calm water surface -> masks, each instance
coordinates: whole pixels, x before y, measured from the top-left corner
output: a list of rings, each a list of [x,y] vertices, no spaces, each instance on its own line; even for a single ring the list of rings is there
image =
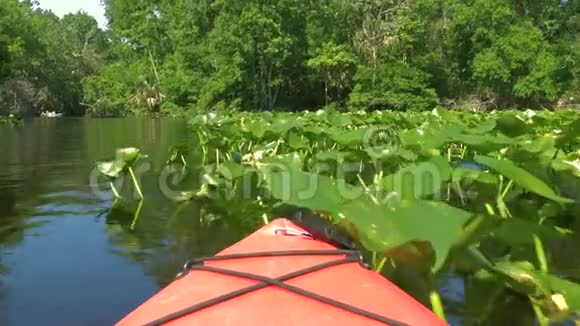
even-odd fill
[[[193,141],[183,120],[119,119],[101,120],[79,119],[39,119],[28,121],[16,128],[0,125],[0,325],[111,325],[117,321],[169,282],[186,259],[195,256],[212,254],[241,238],[250,231],[248,227],[214,218],[192,203],[177,205],[166,199],[157,188],[158,176],[168,155],[168,148],[181,143]],[[117,147],[139,146],[148,156],[149,170],[141,173],[146,200],[137,221],[133,221],[136,203],[125,203],[112,210],[112,199],[96,196],[90,184],[91,174],[95,162],[112,156]]]

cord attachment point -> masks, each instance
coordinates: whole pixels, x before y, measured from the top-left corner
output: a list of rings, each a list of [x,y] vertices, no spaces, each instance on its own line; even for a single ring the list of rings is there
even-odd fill
[[[277,235],[290,236],[294,236],[306,238],[311,240],[315,239],[313,235],[311,233],[297,230],[296,229],[288,228],[278,228],[273,232]]]

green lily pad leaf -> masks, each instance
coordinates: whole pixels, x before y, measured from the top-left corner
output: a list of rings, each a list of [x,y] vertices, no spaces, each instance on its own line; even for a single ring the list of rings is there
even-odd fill
[[[134,148],[121,148],[123,149],[118,149],[116,152],[116,159],[121,160],[130,166],[140,159],[144,157],[141,153],[140,149]]]
[[[193,191],[183,191],[178,194],[174,197],[171,199],[177,202],[182,202],[194,200],[203,198],[208,196],[209,194],[209,188],[207,184],[204,184],[199,190]]]
[[[275,141],[262,145],[258,145],[253,147],[253,152],[247,154],[242,157],[242,161],[249,161],[262,160],[267,158],[271,156],[279,145],[279,142]]]
[[[562,212],[563,208],[562,206],[556,203],[552,202],[546,202],[538,211],[538,216],[543,219],[554,218],[556,217]]]
[[[280,162],[276,163],[264,164],[260,166],[260,170],[264,175],[267,187],[272,196],[286,204],[318,211],[322,211],[331,213],[337,212],[341,204],[345,202],[346,198],[340,189],[349,190],[350,186],[346,185],[342,188],[330,178],[316,174],[302,171],[294,164],[285,164]]]
[[[366,148],[366,151],[371,158],[376,159],[387,159],[393,157],[400,157],[408,161],[413,161],[417,160],[418,156],[413,152],[404,148],[398,147],[376,147],[374,148]]]
[[[473,273],[479,270],[484,269],[489,269],[493,267],[493,265],[483,253],[479,249],[474,246],[470,246],[468,247],[458,247],[454,250],[453,254],[453,258],[452,262],[455,269],[462,273]]]
[[[300,136],[299,134],[293,132],[289,133],[289,134],[287,142],[289,146],[293,148],[294,150],[298,150],[307,148],[308,144],[308,139]]]
[[[296,120],[297,119],[289,118],[284,118],[280,118],[275,120],[269,127],[269,131],[274,133],[282,137],[285,137],[287,133],[291,130],[295,128],[299,128],[299,126]]]
[[[125,162],[119,160],[115,160],[113,161],[98,162],[97,161],[96,166],[100,173],[112,180],[113,179],[117,178],[123,171],[125,167]]]
[[[562,203],[574,203],[573,200],[561,197],[555,193],[552,189],[541,180],[523,169],[517,166],[511,161],[506,159],[502,160],[498,160],[490,157],[482,156],[476,156],[475,161],[489,167],[508,178],[514,181],[518,185],[527,190],[549,199]]]
[[[252,136],[254,140],[258,140],[263,139],[266,134],[269,130],[269,124],[263,121],[252,121],[242,126],[242,131],[247,132]]]
[[[246,170],[246,169],[243,165],[236,163],[232,161],[225,161],[218,167],[218,171],[225,179],[230,180],[230,181],[241,177],[245,174]]]
[[[452,180],[457,183],[462,181],[473,182],[478,182],[484,184],[488,184],[492,185],[497,184],[498,178],[494,175],[488,172],[484,171],[478,171],[471,169],[457,168],[452,171]]]
[[[191,151],[190,147],[186,145],[178,145],[172,147],[169,152],[170,153],[169,158],[166,162],[166,164],[170,164],[178,162],[182,162],[182,158],[188,155]]]
[[[532,140],[528,139],[521,142],[521,147],[526,151],[532,153],[538,153],[547,151],[555,148],[556,141],[556,137],[550,133],[545,135],[541,136]]]
[[[524,135],[528,133],[530,126],[514,112],[506,112],[496,120],[498,130],[499,130],[506,135],[513,137]]]
[[[550,296],[551,294],[550,284],[546,280],[540,272],[536,271],[531,263],[527,262],[500,262],[495,264],[494,270],[504,281],[509,286],[516,291],[522,294],[537,298]]]
[[[578,145],[580,142],[580,117],[576,113],[575,120],[569,123],[563,128],[563,132],[561,133],[556,141],[556,146],[559,148],[564,148],[568,146],[574,145]],[[570,121],[573,117],[565,118],[564,121]]]
[[[580,284],[569,281],[558,277],[554,275],[548,274],[550,275],[544,275],[553,292],[563,295],[566,301],[567,305],[571,311],[580,311]]]
[[[302,129],[302,130],[305,134],[320,135],[324,133],[324,129],[317,125],[313,125],[311,126],[307,126]]]
[[[336,112],[332,112],[328,114],[328,120],[329,124],[334,126],[341,127],[345,127],[350,125],[353,123],[351,119],[347,116],[343,114]]]
[[[287,154],[270,157],[268,157],[260,161],[260,165],[270,165],[281,166],[287,168],[291,167],[295,169],[300,169],[302,165],[303,160],[303,156],[300,154],[295,152],[293,153]]]
[[[316,155],[316,159],[320,161],[330,161],[343,162],[349,155],[350,157],[350,153],[339,151],[325,151],[323,152],[318,152]]]
[[[189,120],[189,124],[195,127],[199,127],[204,126],[208,124],[211,118],[209,115],[203,114],[205,115],[198,115]]]
[[[496,238],[508,244],[514,245],[529,244],[533,244],[533,236],[534,234],[538,235],[541,239],[550,241],[561,240],[572,234],[572,231],[567,230],[545,225],[540,225],[535,222],[518,218],[507,219],[502,220],[500,225],[495,229],[493,233]]]
[[[364,145],[365,139],[369,134],[371,132],[370,128],[366,127],[365,128],[361,128],[350,131],[345,132],[341,130],[334,130],[331,134],[331,138],[336,142],[341,145],[346,146],[360,146]]]
[[[483,122],[479,122],[474,126],[466,129],[465,131],[472,134],[486,134],[490,132],[495,129],[496,125],[497,125],[495,120],[490,119]]]
[[[427,196],[435,194],[439,192],[441,188],[441,184],[449,180],[451,176],[451,168],[447,160],[441,156],[434,159],[416,164],[412,164],[405,166],[400,170],[394,174],[387,176],[382,180],[386,191],[399,193],[401,198],[406,200],[423,198]]]
[[[519,292],[535,298],[545,298],[538,302],[546,301],[546,298],[551,298],[553,294],[559,294],[563,296],[566,302],[567,308],[573,311],[580,311],[580,284],[575,283],[561,278],[551,274],[546,274],[539,271],[535,270],[532,264],[528,262],[500,262],[495,265],[493,271],[502,277],[510,287]]]
[[[448,142],[448,135],[446,129],[442,126],[433,126],[426,124],[418,128],[402,132],[400,136],[401,141],[404,146],[419,146],[430,149],[435,148],[439,148]]]
[[[359,199],[350,202],[342,206],[338,215],[339,219],[345,219],[355,225],[360,235],[363,245],[370,250],[383,253],[397,248],[411,241],[429,241],[435,253],[436,260],[433,267],[435,271],[441,267],[447,256],[450,249],[461,233],[463,224],[469,219],[470,213],[450,206],[441,202],[416,200],[412,201],[405,200],[395,203],[376,204],[369,197],[365,196]]]
[[[441,156],[441,150],[435,148],[431,148],[421,147],[419,150],[419,155],[428,159],[434,158],[440,156]]]
[[[569,172],[576,177],[580,177],[580,150],[570,153],[565,156],[560,156],[552,161],[551,165],[554,170],[558,172]]]

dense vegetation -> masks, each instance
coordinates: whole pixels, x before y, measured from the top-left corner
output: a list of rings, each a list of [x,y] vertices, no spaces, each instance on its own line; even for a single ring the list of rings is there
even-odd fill
[[[465,322],[469,325],[506,324],[505,316],[509,316],[514,324],[531,325],[536,317],[543,326],[552,321],[579,318],[572,313],[580,311],[579,259],[569,259],[580,243],[580,181],[580,114],[574,111],[508,111],[479,114],[434,110],[430,112],[382,113],[340,113],[325,111],[306,113],[211,113],[197,116],[189,122],[200,140],[194,147],[182,145],[172,150],[168,163],[177,175],[183,175],[188,168],[200,177],[192,183],[186,181],[166,195],[177,201],[193,200],[219,215],[253,216],[256,220],[287,216],[298,209],[309,209],[351,236],[372,258],[374,268],[385,273],[415,296],[429,303],[440,316],[445,315],[439,300],[437,281],[457,274],[465,283],[465,302],[455,302],[464,310],[454,312],[477,317],[479,322]],[[99,169],[113,182],[124,172],[131,174],[131,165],[144,157],[135,149],[119,150],[114,161],[100,164]],[[528,300],[528,314],[509,315],[515,302]],[[446,303],[453,313],[453,302]]]
[[[322,0],[318,1],[274,0],[104,0],[110,28],[102,32],[93,18],[80,12],[61,18],[38,8],[34,1],[2,0],[0,6],[0,114],[31,115],[46,110],[75,114],[89,113],[98,116],[116,116],[134,113],[159,112],[174,114],[191,108],[202,111],[230,107],[255,110],[318,108],[327,105],[360,109],[388,109],[399,110],[431,108],[438,104],[459,108],[551,107],[577,104],[580,98],[580,42],[580,2],[557,0]]]
[[[280,214],[281,204],[316,211],[350,234],[374,255],[375,267],[379,270],[386,266],[391,274],[418,275],[411,293],[420,298],[431,298],[432,307],[442,316],[432,275],[443,276],[453,270],[465,278],[467,307],[486,324],[495,324],[498,297],[527,295],[541,323],[567,317],[567,312],[580,310],[580,285],[564,280],[577,277],[573,266],[578,263],[557,259],[565,252],[563,244],[578,243],[577,231],[580,213],[574,200],[580,196],[579,170],[579,114],[564,110],[556,114],[512,111],[482,115],[456,114],[436,110],[428,113],[348,114],[321,112],[300,115],[277,114],[213,115],[199,116],[191,121],[201,140],[204,177],[198,191],[191,192],[191,196],[218,202],[229,201],[234,208],[239,200],[256,205],[273,216]]]

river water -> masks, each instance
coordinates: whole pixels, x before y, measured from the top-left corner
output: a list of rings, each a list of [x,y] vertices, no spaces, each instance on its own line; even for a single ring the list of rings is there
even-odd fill
[[[0,126],[0,325],[112,325],[170,281],[188,257],[212,254],[241,238],[251,230],[210,216],[194,203],[178,205],[167,199],[159,189],[159,176],[171,146],[191,141],[185,121],[166,119],[71,119],[32,119],[17,127]],[[112,210],[112,198],[100,195],[90,183],[95,161],[111,157],[116,148],[136,146],[150,156],[140,173],[146,198],[138,219],[134,222],[135,203],[125,203]]]

